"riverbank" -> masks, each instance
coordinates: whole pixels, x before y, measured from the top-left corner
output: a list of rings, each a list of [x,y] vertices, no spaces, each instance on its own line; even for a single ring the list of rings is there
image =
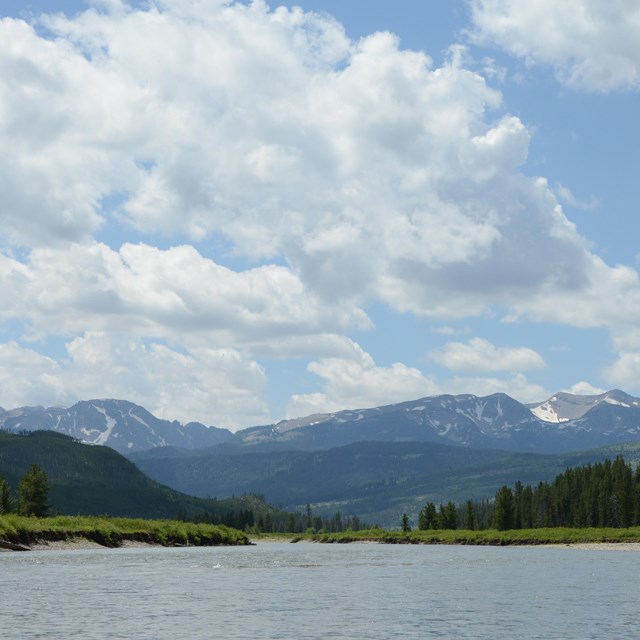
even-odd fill
[[[370,542],[392,544],[442,544],[504,546],[532,546],[587,545],[591,548],[596,544],[618,545],[623,544],[640,545],[640,526],[631,528],[550,528],[511,530],[506,531],[490,530],[475,531],[469,530],[435,530],[402,532],[377,529],[336,533],[310,534],[299,536],[299,540],[308,539],[321,543],[337,543]]]
[[[15,551],[26,551],[34,549],[77,548],[116,548],[135,545],[178,546],[191,546],[250,545],[250,540],[243,532],[221,525],[199,524],[168,520],[152,520],[104,517],[60,516],[49,518],[26,517],[10,514],[0,516],[0,550]]]

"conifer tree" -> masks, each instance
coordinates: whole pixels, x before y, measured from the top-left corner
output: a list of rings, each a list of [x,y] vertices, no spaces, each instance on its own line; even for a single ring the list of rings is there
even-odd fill
[[[508,530],[513,528],[514,518],[514,502],[512,490],[508,486],[503,486],[496,495],[494,518],[494,527],[499,530]]]
[[[20,481],[18,495],[18,510],[21,515],[43,517],[47,515],[50,508],[48,498],[49,488],[49,482],[46,472],[36,464],[32,464],[26,473]]]
[[[419,519],[418,528],[421,530],[435,529],[438,528],[436,507],[434,503],[429,502],[425,506],[419,513]]]
[[[474,530],[475,526],[475,511],[473,503],[471,500],[468,500],[466,504],[465,523],[465,528],[469,530]]]
[[[8,483],[4,479],[0,479],[0,514],[5,514],[12,513],[14,509],[14,506]]]

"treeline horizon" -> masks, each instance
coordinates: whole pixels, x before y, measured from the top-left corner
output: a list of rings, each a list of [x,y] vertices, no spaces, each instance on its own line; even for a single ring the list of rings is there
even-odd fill
[[[314,515],[308,503],[305,513],[296,513],[280,512],[257,514],[251,509],[234,510],[221,514],[200,514],[190,517],[183,513],[178,514],[177,519],[197,523],[220,524],[246,532],[258,534],[265,533],[292,533],[297,534],[340,533],[346,531],[357,531],[367,529],[371,526],[363,521],[357,516],[351,515],[343,516],[339,510],[331,517]],[[263,500],[264,496],[257,496]]]
[[[419,513],[418,530],[441,529],[458,529],[481,530],[494,528],[500,530],[565,527],[570,528],[622,528],[640,526],[640,467],[634,468],[625,462],[623,456],[618,456],[612,461],[608,459],[602,462],[574,468],[568,468],[551,482],[540,482],[536,486],[524,485],[519,481],[512,487],[502,486],[496,493],[494,498],[477,501],[468,500],[463,506],[450,502],[436,506],[433,502],[427,503]]]

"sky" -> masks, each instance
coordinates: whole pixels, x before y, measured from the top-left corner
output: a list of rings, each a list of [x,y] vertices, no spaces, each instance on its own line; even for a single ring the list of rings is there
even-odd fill
[[[81,399],[122,398],[142,405],[159,417],[236,429],[321,412],[374,406],[445,393],[508,394],[523,402],[540,402],[560,390],[590,395],[615,387],[640,396],[640,4],[635,0],[454,0],[239,2],[220,0],[31,0],[2,0],[0,20],[0,407],[71,405]]]

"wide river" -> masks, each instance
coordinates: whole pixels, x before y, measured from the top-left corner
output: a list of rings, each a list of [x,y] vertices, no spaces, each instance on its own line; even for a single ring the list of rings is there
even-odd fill
[[[209,639],[389,639],[404,638],[588,640],[640,639],[640,553],[566,548],[378,545],[370,544],[335,545],[268,543],[246,548],[136,548],[113,550],[77,550],[0,553],[0,636],[1,640],[54,639]]]

